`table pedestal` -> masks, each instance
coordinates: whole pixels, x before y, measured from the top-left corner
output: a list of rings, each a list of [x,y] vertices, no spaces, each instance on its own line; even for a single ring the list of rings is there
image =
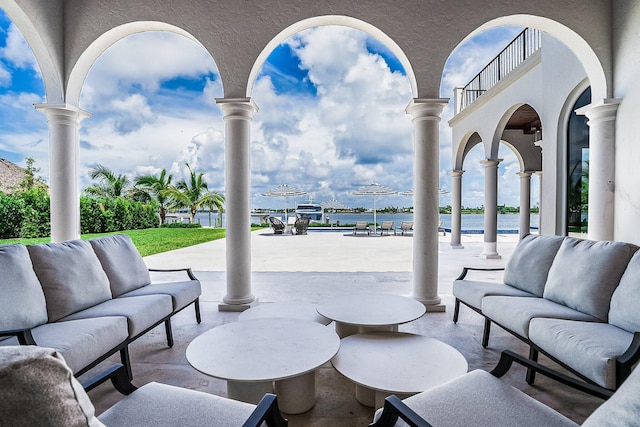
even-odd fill
[[[287,379],[275,381],[275,392],[278,396],[278,406],[281,411],[288,414],[298,414],[306,412],[314,406],[316,397],[315,394],[315,371]]]
[[[336,333],[341,339],[348,336],[368,332],[375,332],[379,331],[394,332],[398,332],[398,325],[363,326],[354,325],[337,321],[336,320],[335,325]]]
[[[273,381],[251,382],[227,381],[227,394],[229,398],[249,403],[256,404],[261,400],[265,393],[273,393]]]
[[[384,402],[387,397],[393,394],[397,396],[401,399],[404,399],[411,396],[416,393],[391,393],[387,392],[379,391],[363,386],[359,384],[355,384],[355,394],[356,400],[363,405],[377,409],[384,407]]]

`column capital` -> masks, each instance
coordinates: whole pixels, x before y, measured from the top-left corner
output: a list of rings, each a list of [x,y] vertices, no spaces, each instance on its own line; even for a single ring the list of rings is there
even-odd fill
[[[516,173],[522,179],[526,178],[530,178],[534,173],[537,173],[534,171],[521,171]]]
[[[589,120],[588,124],[590,125],[595,122],[615,120],[618,108],[623,99],[616,98],[607,98],[597,102],[593,102],[576,110],[576,113],[580,115],[585,115]]]
[[[219,107],[222,111],[225,119],[234,116],[251,119],[253,115],[259,111],[259,109],[255,103],[251,98],[216,98],[215,100]]]
[[[499,163],[503,161],[503,159],[485,159],[480,161],[480,163],[486,168],[496,167],[500,164]]]
[[[405,109],[405,112],[410,115],[415,119],[435,119],[440,120],[440,116],[445,107],[448,106],[449,98],[414,98]]]
[[[465,171],[466,170],[452,170],[448,173],[453,177],[459,177],[463,175]]]
[[[73,122],[77,124],[84,119],[93,116],[90,112],[83,110],[78,107],[68,104],[58,104],[41,103],[37,104],[34,104],[35,109],[44,113],[49,120],[49,123],[58,123]]]

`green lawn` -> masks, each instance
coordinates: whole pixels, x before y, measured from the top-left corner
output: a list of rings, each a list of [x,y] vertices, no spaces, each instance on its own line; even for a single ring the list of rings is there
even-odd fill
[[[226,229],[200,228],[153,228],[155,229],[135,230],[130,230],[112,233],[94,234],[86,234],[81,236],[82,239],[88,239],[96,237],[118,234],[128,234],[143,257],[146,256],[181,248],[219,239],[225,237],[226,233]],[[50,237],[45,238],[21,239],[0,239],[0,244],[22,243],[27,244],[43,243],[50,242]]]

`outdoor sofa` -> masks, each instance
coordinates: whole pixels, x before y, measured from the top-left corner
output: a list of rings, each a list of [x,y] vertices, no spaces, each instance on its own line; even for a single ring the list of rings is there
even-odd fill
[[[574,378],[565,376],[510,351],[503,351],[498,365],[490,372],[478,369],[429,390],[401,400],[395,395],[386,398],[383,409],[377,411],[370,427],[412,426],[421,427],[456,426],[472,425],[478,427],[574,427],[578,424],[514,387],[499,379],[507,373],[513,362],[521,364],[528,368],[555,380],[574,381]],[[640,370],[636,370],[615,393],[586,419],[581,426],[588,427],[629,427],[638,425],[640,417]],[[576,381],[574,385],[582,391],[590,392],[589,386]]]
[[[199,301],[202,286],[189,269],[168,271],[181,271],[187,274],[188,280],[152,284],[150,274],[142,258],[127,235],[116,235],[94,239],[32,245],[17,244],[0,246],[0,313],[0,345],[35,345],[53,348],[61,353],[76,376],[83,374],[114,353],[119,352],[128,375],[132,377],[127,345],[164,322],[168,345],[173,346],[171,317],[190,304],[194,304],[197,322],[200,322]]]
[[[461,303],[471,308],[485,317],[483,346],[487,347],[491,321],[530,345],[530,360],[536,360],[541,352],[590,384],[597,386],[602,397],[610,396],[630,374],[632,366],[640,359],[640,253],[637,246],[627,243],[608,241],[593,241],[571,237],[527,235],[517,245],[505,269],[502,283],[485,282],[466,280],[466,272],[477,269],[465,268],[453,285],[453,293],[456,298],[453,321],[457,322]],[[533,384],[535,372],[529,371],[526,379]]]
[[[278,410],[276,395],[266,394],[257,406],[201,392],[153,382],[137,388],[130,382],[123,365],[115,365],[97,378],[81,385],[76,379],[60,354],[56,350],[34,346],[9,346],[0,348],[0,425],[7,426],[88,426],[92,427],[143,426],[166,427],[189,426],[207,426],[234,427],[238,426],[255,427],[263,425],[264,420],[269,427],[285,427],[287,423]],[[85,390],[89,390],[110,378],[117,390],[126,396],[97,417],[93,406]]]

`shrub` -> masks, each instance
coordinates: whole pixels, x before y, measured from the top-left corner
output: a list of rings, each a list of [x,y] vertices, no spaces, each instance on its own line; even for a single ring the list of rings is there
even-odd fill
[[[44,188],[40,187],[34,187],[17,195],[24,201],[23,216],[21,226],[20,237],[28,238],[37,237],[44,237],[50,235],[50,196]]]
[[[20,237],[20,232],[23,218],[24,206],[23,200],[15,197],[5,195],[0,193],[0,238],[11,238]]]

